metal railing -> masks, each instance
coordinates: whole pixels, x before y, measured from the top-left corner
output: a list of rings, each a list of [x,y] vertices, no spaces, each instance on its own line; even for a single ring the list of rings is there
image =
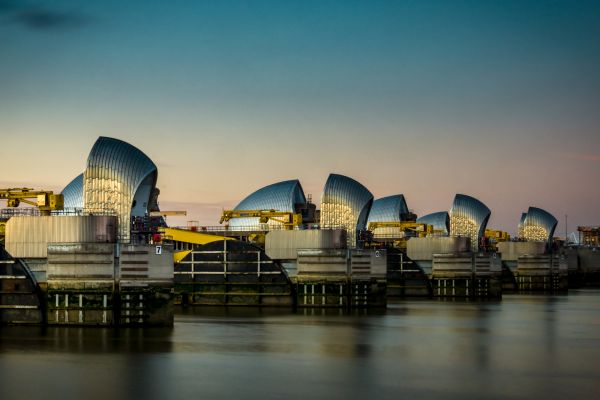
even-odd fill
[[[14,216],[39,216],[40,212],[38,208],[34,207],[20,207],[16,208],[6,208],[0,209],[0,218],[8,218]]]
[[[104,209],[100,210],[96,209],[68,208],[69,209],[51,211],[51,216],[84,216],[91,215],[114,216],[118,215],[114,209]],[[0,209],[0,217],[25,216],[38,216],[42,215],[40,211],[37,207],[17,207],[11,208],[4,208]]]
[[[273,225],[261,224],[263,225],[243,226],[237,226],[235,227],[222,225],[218,226],[170,226],[170,228],[179,229],[197,232],[250,232],[264,232],[273,231],[288,230],[288,227],[281,225]],[[308,230],[315,229],[325,230],[346,229],[345,226],[329,226],[325,228],[319,227],[319,224],[304,224],[293,228],[293,230]]]

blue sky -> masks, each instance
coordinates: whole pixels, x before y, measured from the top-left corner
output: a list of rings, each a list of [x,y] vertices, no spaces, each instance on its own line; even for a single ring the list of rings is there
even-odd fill
[[[574,1],[206,1],[144,2],[0,1],[0,155],[9,167],[0,172],[3,185],[26,184],[60,189],[84,168],[87,154],[98,135],[113,136],[138,146],[158,164],[162,204],[190,209],[190,218],[209,224],[223,207],[230,207],[253,190],[277,180],[298,178],[317,201],[329,171],[350,175],[370,188],[376,197],[404,192],[410,207],[420,214],[448,209],[456,192],[475,195],[493,210],[492,225],[514,232],[521,212],[532,204],[546,209],[560,218],[569,213],[570,224],[600,224],[598,177],[600,172],[600,44],[600,2]]]

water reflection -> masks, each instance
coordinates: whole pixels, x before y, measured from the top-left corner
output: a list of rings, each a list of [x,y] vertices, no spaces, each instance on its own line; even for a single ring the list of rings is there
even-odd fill
[[[48,327],[26,326],[3,326],[0,331],[0,352],[21,352],[34,351],[38,352],[83,354],[90,353],[137,353],[160,352],[170,352],[172,348],[171,336],[174,328],[160,328],[140,329],[132,328],[122,329],[83,327]]]
[[[596,398],[600,369],[600,291],[582,291],[563,297],[509,295],[500,302],[470,302],[404,301],[391,304],[387,309],[345,313],[338,310],[305,310],[207,307],[179,311],[174,329],[133,329],[0,327],[0,398],[91,398],[98,397],[123,398],[140,397],[145,399],[189,397],[218,398],[286,398],[310,394],[311,398],[394,398],[403,397],[428,398],[523,398],[538,397],[556,399],[567,397]]]

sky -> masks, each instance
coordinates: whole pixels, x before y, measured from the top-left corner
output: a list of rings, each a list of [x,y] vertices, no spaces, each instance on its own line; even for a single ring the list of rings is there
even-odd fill
[[[578,225],[600,225],[600,2],[594,1],[427,0],[367,1],[68,1],[0,0],[0,160],[0,186],[20,186],[59,190],[84,169],[88,153],[98,136],[110,136],[129,142],[147,154],[158,165],[161,209],[187,209],[188,217],[168,222],[182,224],[191,219],[203,225],[217,225],[222,208],[231,208],[256,189],[281,180],[298,178],[317,204],[329,172],[356,178],[377,197],[401,193],[417,215],[449,209],[456,192],[476,196],[493,211],[489,226],[515,233],[520,214],[532,205],[546,209],[560,220],[556,235],[564,235],[566,214],[570,232]]]

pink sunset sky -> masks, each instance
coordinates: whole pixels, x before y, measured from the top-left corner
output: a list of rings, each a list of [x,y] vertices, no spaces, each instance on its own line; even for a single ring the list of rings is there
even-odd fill
[[[556,234],[563,237],[566,213],[570,232],[578,225],[600,225],[600,74],[600,23],[600,8],[596,2],[501,1],[497,2],[335,2],[185,2],[174,5],[148,2],[143,8],[120,2],[87,2],[58,1],[51,4],[0,2],[0,158],[0,185],[60,190],[85,168],[87,155],[99,135],[126,140],[147,154],[158,165],[161,209],[188,210],[188,217],[168,220],[179,226],[192,219],[203,225],[216,225],[222,209],[232,207],[252,191],[276,181],[298,178],[317,204],[329,172],[350,176],[369,188],[376,198],[401,192],[417,215],[449,209],[456,192],[477,197],[493,211],[489,226],[515,233],[519,217],[530,205],[546,209],[560,221]]]

